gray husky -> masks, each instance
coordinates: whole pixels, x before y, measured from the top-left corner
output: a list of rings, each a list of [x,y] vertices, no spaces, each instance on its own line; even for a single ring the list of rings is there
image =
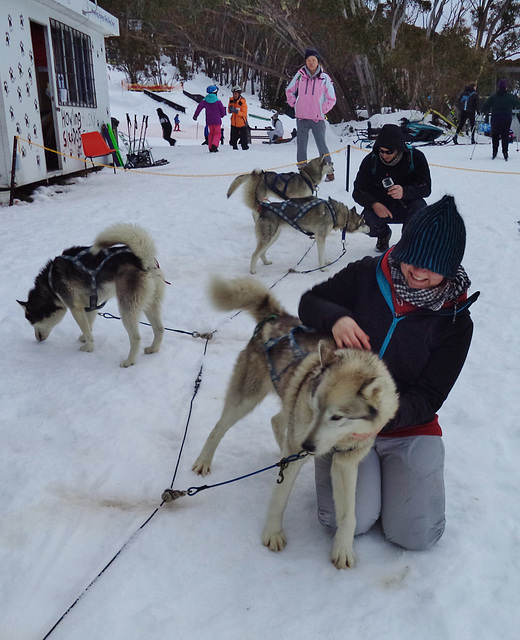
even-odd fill
[[[345,204],[329,197],[327,201],[313,197],[288,200],[284,202],[258,202],[252,189],[245,192],[246,204],[252,209],[257,241],[257,245],[252,255],[250,265],[250,274],[256,273],[256,267],[259,257],[265,266],[273,263],[266,258],[266,251],[279,237],[282,227],[289,225],[307,235],[315,237],[318,253],[318,260],[320,269],[326,271],[325,245],[327,236],[334,230],[342,230],[348,233],[362,232],[368,234],[370,230],[363,217],[357,213],[356,208],[349,209]]]
[[[331,164],[327,163],[325,155],[311,160],[297,172],[292,172],[281,174],[272,171],[254,170],[250,173],[237,176],[230,185],[227,194],[228,199],[240,185],[246,184],[247,190],[254,193],[257,201],[261,201],[269,196],[276,196],[282,199],[297,198],[312,196],[323,179],[328,174],[334,172]]]
[[[193,467],[194,472],[203,476],[210,472],[214,453],[222,438],[232,426],[255,408],[270,392],[276,392],[281,400],[281,411],[271,419],[273,431],[283,457],[299,454],[316,457],[333,451],[332,474],[333,493],[338,526],[330,559],[338,569],[354,566],[353,538],[355,529],[355,494],[358,465],[372,447],[376,435],[395,414],[398,406],[396,387],[384,363],[372,352],[350,349],[337,349],[332,338],[300,326],[297,318],[288,314],[267,289],[253,279],[219,280],[212,281],[211,294],[214,304],[225,311],[245,307],[258,323],[252,338],[237,359],[227,392],[222,415],[207,439]],[[284,471],[284,481],[275,485],[262,538],[263,544],[273,551],[281,550],[287,542],[282,528],[283,516],[293,484],[304,461],[302,457],[290,463]]]
[[[140,345],[139,316],[144,311],[153,329],[154,339],[151,345],[145,349],[145,353],[154,353],[159,350],[164,332],[160,311],[164,292],[164,278],[156,259],[156,252],[153,240],[145,230],[133,224],[115,224],[99,234],[93,246],[68,248],[62,255],[49,261],[36,278],[34,288],[30,291],[26,302],[17,301],[25,308],[25,316],[34,328],[36,340],[43,341],[48,337],[52,330],[63,318],[69,308],[82,333],[80,351],[93,352],[94,343],[92,327],[98,311],[109,298],[117,297],[121,319],[130,339],[130,351],[127,358],[120,363],[121,368],[135,364]]]

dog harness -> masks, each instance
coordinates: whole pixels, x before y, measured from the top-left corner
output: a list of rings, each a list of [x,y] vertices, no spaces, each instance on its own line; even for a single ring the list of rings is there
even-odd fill
[[[296,200],[286,200],[282,202],[276,202],[262,201],[260,207],[265,208],[274,213],[284,221],[297,230],[308,236],[313,236],[315,233],[303,230],[298,223],[310,210],[319,205],[324,204],[328,207],[330,213],[333,221],[333,226],[336,226],[336,216],[335,211],[329,201],[316,198],[306,202],[301,203]]]
[[[281,198],[288,199],[287,192],[291,180],[296,174],[293,172],[278,174],[274,172],[266,172],[264,175],[264,181],[267,188]],[[299,175],[307,185],[313,194],[317,192],[317,186],[313,185],[310,179],[305,176],[302,171]]]
[[[277,384],[286,371],[292,366],[305,358],[309,353],[298,342],[295,336],[297,332],[315,333],[314,329],[302,325],[293,328],[289,333],[269,340],[263,343],[268,365],[270,376],[274,387],[277,388]],[[286,367],[277,373],[268,351],[284,339],[288,340],[293,353],[293,359]],[[357,449],[359,445],[354,445],[346,449],[335,446],[330,450],[330,453],[347,453]],[[255,329],[253,337],[259,329],[264,323],[276,318],[276,315],[271,315],[260,322]],[[317,388],[323,374],[323,370],[314,380],[314,387]]]
[[[105,301],[98,306],[98,292],[97,277],[108,260],[116,255],[126,253],[133,253],[128,247],[124,246],[116,249],[108,248],[102,248],[98,255],[102,257],[101,262],[94,268],[87,267],[81,260],[84,256],[90,255],[91,246],[80,251],[75,255],[70,255],[62,254],[57,258],[66,260],[70,262],[77,268],[90,276],[90,286],[89,307],[85,307],[85,311],[89,312],[103,308],[107,301]],[[49,285],[52,291],[52,272],[53,262],[50,267],[48,275]]]

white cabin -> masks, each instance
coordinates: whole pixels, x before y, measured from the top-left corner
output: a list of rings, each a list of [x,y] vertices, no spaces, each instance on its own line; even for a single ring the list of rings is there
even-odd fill
[[[0,193],[10,189],[13,161],[14,139],[18,136],[15,167],[15,185],[21,186],[42,181],[52,177],[73,173],[85,168],[85,164],[76,158],[84,158],[80,133],[100,130],[103,123],[110,123],[110,111],[104,37],[119,34],[119,22],[115,17],[88,0],[0,0],[1,39],[0,46]]]

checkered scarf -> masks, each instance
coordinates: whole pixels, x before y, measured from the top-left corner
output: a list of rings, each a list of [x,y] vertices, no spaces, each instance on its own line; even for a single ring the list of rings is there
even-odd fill
[[[432,288],[422,289],[412,289],[408,286],[400,268],[400,263],[394,261],[390,258],[389,263],[393,285],[395,290],[397,301],[400,303],[405,302],[421,308],[426,308],[437,312],[446,302],[454,302],[456,307],[456,302],[463,293],[469,289],[471,283],[463,267],[459,266],[457,273],[453,279],[446,279],[437,286]]]

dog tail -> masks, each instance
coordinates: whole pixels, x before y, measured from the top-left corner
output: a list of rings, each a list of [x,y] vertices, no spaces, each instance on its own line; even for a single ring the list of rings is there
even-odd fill
[[[95,255],[103,248],[109,247],[120,244],[128,246],[135,255],[140,258],[145,269],[156,268],[157,264],[156,257],[156,249],[154,241],[148,232],[137,225],[126,223],[118,223],[107,228],[98,235],[91,249],[91,253]]]
[[[247,183],[243,193],[244,202],[247,207],[254,211],[258,208],[260,202],[258,198],[257,193],[259,181],[264,179],[264,172],[260,169],[254,169],[249,175],[249,180]]]
[[[271,315],[285,315],[287,312],[285,310],[267,288],[252,278],[238,278],[231,280],[227,280],[216,277],[211,280],[210,287],[210,296],[213,303],[219,310],[228,311],[245,308],[258,323],[262,320]]]
[[[250,178],[250,174],[243,174],[236,177],[231,184],[227,192],[227,198],[229,198],[244,182]]]

